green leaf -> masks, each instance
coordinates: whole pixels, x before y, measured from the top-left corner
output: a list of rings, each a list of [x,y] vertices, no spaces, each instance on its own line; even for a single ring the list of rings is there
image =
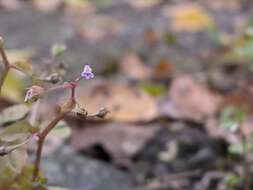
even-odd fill
[[[28,157],[27,152],[25,148],[20,148],[16,150],[5,156],[1,157],[0,158],[0,185],[1,189],[9,189],[15,181],[16,177],[21,173],[26,163]]]
[[[10,125],[3,130],[0,134],[0,140],[4,142],[17,142],[19,143],[24,141],[28,139],[27,138],[31,137],[30,136],[38,131],[38,128],[32,127],[27,121],[23,120],[20,121],[15,123],[11,125]]]
[[[224,181],[227,188],[228,189],[230,190],[231,188],[231,190],[234,189],[240,185],[241,181],[240,177],[236,175],[232,174],[228,174],[227,176],[226,174]]]
[[[24,141],[18,144],[17,142],[13,143],[2,143],[4,142],[0,143],[3,145],[0,145],[0,156],[4,156],[11,153],[12,152],[17,149],[20,148],[26,144],[31,140],[29,138]]]
[[[14,63],[18,68],[19,68],[25,72],[29,74],[33,73],[32,72],[32,64],[29,62],[25,60],[21,60]]]
[[[245,41],[243,44],[238,47],[237,46],[234,50],[234,53],[240,57],[250,60],[252,60],[253,58],[252,52],[253,50],[253,41],[248,40],[250,41]]]
[[[17,71],[13,71],[13,70],[9,72],[5,80],[2,91],[2,97],[7,100],[14,102],[22,102],[24,97],[23,96],[25,87],[23,82],[24,76],[21,76],[19,72]]]
[[[24,118],[28,113],[29,112],[29,108],[26,105],[22,104],[18,104],[20,105],[15,105],[7,108],[0,112],[0,124],[3,124],[17,121]]]
[[[244,153],[244,144],[242,143],[237,143],[239,144],[234,144],[230,145],[228,149],[229,153],[237,155],[243,155]]]
[[[166,88],[165,86],[160,84],[146,83],[141,83],[140,85],[141,89],[142,89],[146,92],[150,94],[152,96],[156,96],[154,97],[162,95],[166,92]]]
[[[228,129],[232,131],[236,131],[239,126],[245,119],[245,113],[240,110],[234,107],[226,107],[221,114],[220,123],[222,128]]]
[[[13,189],[18,190],[48,190],[45,186],[45,185],[47,181],[43,175],[44,174],[40,173],[37,181],[36,182],[32,182],[33,170],[34,169],[33,165],[26,165],[23,170],[21,174],[16,178],[15,182],[12,186]]]
[[[54,58],[55,56],[55,58],[60,56],[64,51],[66,51],[67,48],[65,44],[54,44],[51,49],[51,53]]]

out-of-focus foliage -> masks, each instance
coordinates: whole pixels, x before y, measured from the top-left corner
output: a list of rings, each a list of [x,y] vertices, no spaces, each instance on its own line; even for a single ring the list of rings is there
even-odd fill
[[[23,118],[28,114],[29,110],[28,106],[27,106],[23,104],[18,104],[7,108],[0,112],[0,124],[11,123],[9,122],[14,122]]]
[[[245,117],[245,116],[244,112],[237,108],[233,107],[226,107],[223,111],[221,115],[221,127],[232,131],[236,131],[241,123],[244,121]]]
[[[1,96],[6,99],[15,102],[22,102],[23,100],[23,95],[25,87],[23,82],[24,78],[22,75],[16,73],[18,72],[15,71],[10,71],[7,76],[4,84],[3,87]]]

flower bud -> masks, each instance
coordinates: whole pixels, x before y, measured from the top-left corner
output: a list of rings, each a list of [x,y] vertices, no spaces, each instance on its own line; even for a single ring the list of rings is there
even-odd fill
[[[109,112],[109,110],[107,110],[107,109],[103,107],[104,108],[100,108],[100,109],[96,115],[98,117],[104,119]]]
[[[81,118],[86,118],[88,115],[87,109],[86,111],[84,108],[78,107],[78,108],[72,111],[73,115],[78,117]]]
[[[28,89],[26,93],[26,95],[24,99],[24,102],[27,102],[32,103],[43,97],[45,94],[45,88],[40,86],[34,85]]]

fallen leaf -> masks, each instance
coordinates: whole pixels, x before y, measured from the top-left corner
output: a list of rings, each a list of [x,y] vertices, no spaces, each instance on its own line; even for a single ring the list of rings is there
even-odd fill
[[[166,115],[174,118],[181,119],[185,119],[197,122],[202,122],[206,117],[214,115],[218,110],[222,100],[221,97],[211,92],[207,87],[191,77],[192,76],[183,75],[185,76],[180,76],[174,79],[170,88],[168,97],[164,100],[159,103],[158,106],[162,114],[162,115]]]
[[[149,78],[150,78],[151,74],[151,68],[150,68],[141,61],[141,59],[135,54],[130,52],[126,54],[125,54],[122,59],[121,61],[121,65],[120,65],[122,73],[132,79],[139,80],[143,80]]]
[[[145,121],[149,121],[153,119],[157,116],[156,103],[154,98],[138,88],[126,83],[120,82],[114,82],[106,80],[92,80],[94,81],[81,85],[77,90],[77,99],[80,105],[84,108],[91,114],[97,113],[98,110],[103,107],[106,107],[110,112],[106,118],[111,119],[114,121],[129,122]]]
[[[158,63],[154,66],[152,74],[153,78],[158,79],[167,79],[171,78],[172,72],[173,71],[173,67],[170,61],[165,58],[161,58]]]
[[[180,4],[178,5],[168,6],[164,8],[163,12],[165,16],[171,17],[172,21],[172,28],[176,31],[181,31],[194,32],[202,30],[208,28],[213,27],[214,23],[213,19],[208,15],[207,11],[200,7],[200,6],[193,4]]]
[[[108,124],[101,126],[101,125],[84,128],[74,128],[71,140],[71,143],[75,149],[79,151],[84,150],[96,145],[100,145],[109,153],[115,163],[126,166],[131,162],[131,158],[137,154],[143,147],[154,135],[157,129],[157,128],[149,126],[135,126],[130,125],[113,123],[114,124]]]

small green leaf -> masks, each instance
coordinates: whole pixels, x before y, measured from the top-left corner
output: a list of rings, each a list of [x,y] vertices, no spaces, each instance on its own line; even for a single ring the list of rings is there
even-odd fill
[[[14,142],[18,141],[19,143],[24,141],[28,139],[30,136],[38,131],[38,128],[32,127],[27,121],[23,120],[20,121],[15,123],[5,128],[0,134],[0,140],[4,142]]]
[[[239,144],[234,144],[230,145],[228,149],[229,153],[237,155],[243,155],[244,151],[244,144],[242,143],[237,143]]]
[[[3,124],[17,121],[24,118],[28,113],[29,112],[29,108],[26,105],[22,104],[18,104],[20,105],[15,105],[7,108],[0,112],[0,124]]]
[[[54,44],[51,49],[51,53],[54,58],[55,56],[55,58],[60,56],[64,51],[66,51],[67,48],[65,44]]]
[[[29,62],[25,60],[22,60],[18,61],[14,63],[15,65],[16,66],[25,72],[29,73],[30,75],[32,72],[32,64]]]

